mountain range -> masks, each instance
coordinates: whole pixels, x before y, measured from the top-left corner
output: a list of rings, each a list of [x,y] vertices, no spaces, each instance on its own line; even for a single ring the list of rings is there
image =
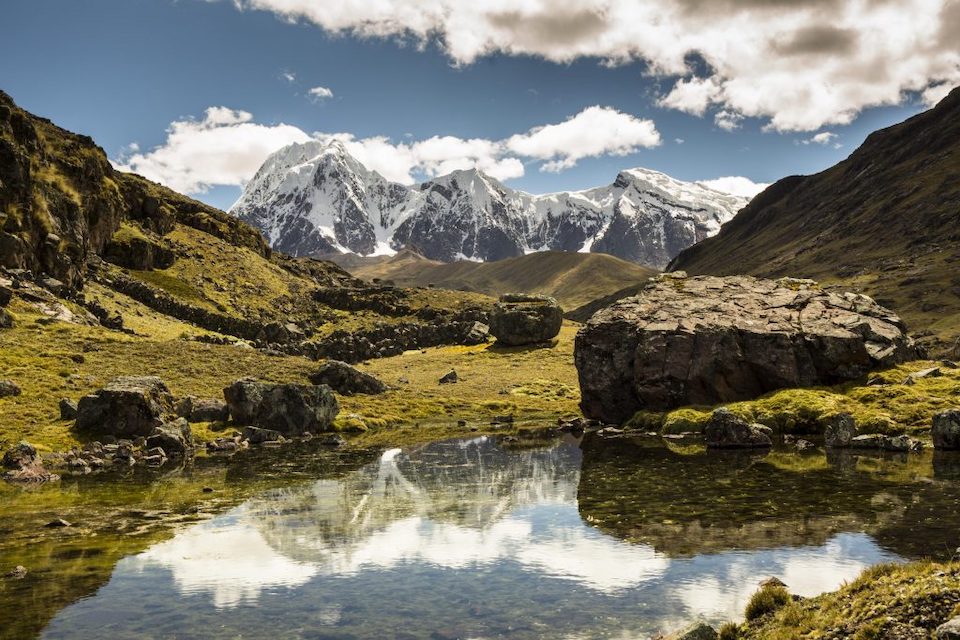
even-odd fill
[[[298,257],[350,252],[362,255],[391,254],[406,247],[429,259],[450,262],[458,260],[494,261],[540,251],[598,252],[659,269],[683,249],[716,233],[749,200],[642,168],[621,171],[611,185],[586,190],[535,195],[509,188],[477,169],[459,170],[410,187],[392,182],[358,162],[339,141],[312,141],[285,147],[268,157],[230,212],[263,231],[273,249]]]
[[[682,252],[669,267],[694,273],[811,277],[829,285],[862,290],[898,312],[933,347],[948,347],[960,332],[960,88],[955,89],[935,107],[901,123],[872,133],[847,159],[815,175],[785,177],[758,195],[714,236]]]

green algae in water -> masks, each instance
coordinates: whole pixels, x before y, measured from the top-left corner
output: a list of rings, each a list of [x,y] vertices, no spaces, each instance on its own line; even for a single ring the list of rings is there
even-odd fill
[[[110,503],[98,481],[73,494],[69,485],[51,492],[87,496],[82,508],[116,514],[134,496],[144,510],[182,503],[187,519],[194,504],[221,515],[132,535],[79,536],[74,547],[50,532],[31,561],[43,569],[16,584],[35,578],[28,591],[3,591],[5,609],[30,618],[36,626],[22,629],[52,638],[137,637],[449,638],[639,637],[674,628],[698,616],[714,622],[738,618],[760,579],[776,574],[801,596],[833,589],[873,563],[931,555],[956,543],[959,459],[947,456],[884,457],[803,455],[778,451],[767,455],[682,452],[646,443],[554,440],[537,447],[513,448],[489,436],[346,456],[327,452],[279,454],[266,464],[238,461],[182,472],[179,477],[135,484],[133,493]],[[89,566],[98,579],[63,590],[62,562],[78,575]],[[201,489],[217,479],[218,504],[204,506]],[[34,612],[38,595],[47,609]],[[2,552],[8,565],[16,554]]]

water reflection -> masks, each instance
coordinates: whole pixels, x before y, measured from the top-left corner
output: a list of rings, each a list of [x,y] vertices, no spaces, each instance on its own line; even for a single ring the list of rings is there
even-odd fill
[[[490,437],[385,451],[376,461],[351,472],[267,492],[213,520],[184,530],[173,538],[118,564],[111,581],[94,596],[64,609],[46,630],[47,637],[246,636],[365,638],[470,637],[643,637],[701,616],[715,622],[738,616],[760,579],[776,574],[797,594],[811,595],[834,588],[872,563],[909,556],[910,545],[898,545],[904,520],[918,515],[915,504],[936,481],[939,495],[954,500],[955,485],[930,479],[931,458],[922,473],[891,461],[845,463],[842,472],[823,461],[783,454],[729,458],[630,444],[597,446],[568,439],[536,448],[509,450]],[[910,526],[908,536],[923,538]]]

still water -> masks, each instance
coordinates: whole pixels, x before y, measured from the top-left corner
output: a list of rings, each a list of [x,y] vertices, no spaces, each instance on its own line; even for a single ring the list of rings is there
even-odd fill
[[[482,437],[376,452],[343,468],[257,492],[212,518],[179,526],[173,535],[119,559],[101,586],[53,613],[41,634],[49,638],[644,638],[700,618],[715,623],[737,618],[760,580],[777,575],[796,594],[808,596],[836,588],[873,563],[947,554],[957,545],[958,461],[928,456],[896,459],[861,457],[827,458],[821,453],[710,454],[694,447],[668,447],[647,441],[583,442],[570,438],[521,443]]]

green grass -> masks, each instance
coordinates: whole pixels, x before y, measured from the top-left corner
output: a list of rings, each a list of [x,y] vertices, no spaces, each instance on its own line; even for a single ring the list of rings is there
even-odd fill
[[[791,601],[791,597],[788,591],[783,586],[774,586],[761,588],[751,598],[746,606],[744,615],[747,621],[755,620],[762,617],[773,613],[782,608]]]

